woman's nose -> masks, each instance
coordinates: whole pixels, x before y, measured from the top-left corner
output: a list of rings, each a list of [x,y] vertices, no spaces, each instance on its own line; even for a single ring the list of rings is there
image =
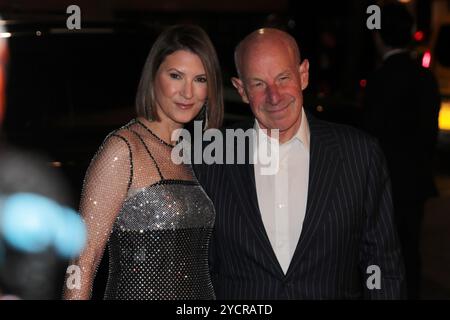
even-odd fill
[[[192,83],[190,82],[186,82],[184,85],[182,92],[181,92],[183,97],[187,99],[188,99],[192,98],[193,94]]]

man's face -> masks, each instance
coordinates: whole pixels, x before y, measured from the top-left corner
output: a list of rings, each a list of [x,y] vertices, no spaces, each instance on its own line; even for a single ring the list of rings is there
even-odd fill
[[[284,132],[293,131],[293,136],[300,125],[300,116],[303,103],[302,89],[305,89],[308,83],[308,71],[309,65],[306,59],[299,65],[294,53],[285,46],[281,45],[279,41],[276,41],[272,44],[267,42],[249,47],[247,51],[243,56],[241,60],[241,79],[233,78],[233,84],[238,90],[244,102],[249,104],[261,127],[265,129],[279,129],[281,135]]]

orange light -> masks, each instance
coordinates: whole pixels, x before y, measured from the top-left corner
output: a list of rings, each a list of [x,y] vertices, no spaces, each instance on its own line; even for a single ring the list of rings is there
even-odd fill
[[[430,67],[431,59],[431,54],[429,50],[427,50],[424,54],[422,60],[422,65],[424,68],[428,68]]]
[[[414,39],[419,42],[423,40],[424,38],[424,32],[420,31],[416,31],[414,34]]]
[[[442,130],[446,131],[450,131],[450,101],[443,101],[441,104],[441,106],[439,114],[439,129]]]

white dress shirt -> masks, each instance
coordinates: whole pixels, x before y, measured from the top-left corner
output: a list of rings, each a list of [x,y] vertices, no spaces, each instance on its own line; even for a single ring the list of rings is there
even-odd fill
[[[280,145],[278,152],[274,155],[279,157],[279,167],[275,174],[261,174],[262,164],[255,160],[254,169],[257,195],[259,207],[265,229],[273,249],[282,269],[286,274],[301,234],[303,223],[305,217],[308,191],[310,144],[310,134],[308,122],[302,107],[302,120],[298,131],[290,140]],[[256,139],[254,146],[254,152],[258,152],[260,140]],[[255,120],[255,129],[257,134],[261,134],[259,123]]]

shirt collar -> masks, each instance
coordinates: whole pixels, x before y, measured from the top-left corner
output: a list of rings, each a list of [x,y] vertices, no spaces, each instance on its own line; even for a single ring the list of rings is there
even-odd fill
[[[299,128],[293,137],[288,141],[282,144],[286,145],[290,143],[295,140],[297,140],[302,143],[305,148],[309,153],[310,149],[310,131],[308,121],[303,106],[302,109],[301,123]],[[257,119],[255,117],[255,121],[254,128],[255,129],[257,134],[258,134],[261,129],[261,128]],[[269,138],[269,141],[273,139]]]

